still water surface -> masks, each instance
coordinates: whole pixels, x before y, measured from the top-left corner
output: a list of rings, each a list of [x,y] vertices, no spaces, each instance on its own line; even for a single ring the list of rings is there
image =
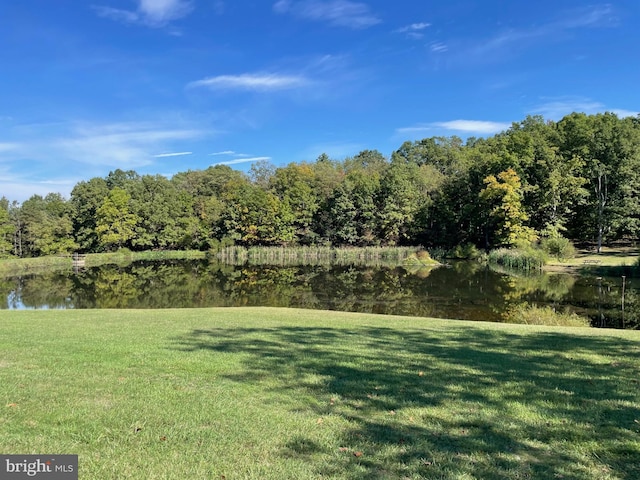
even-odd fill
[[[109,265],[87,269],[77,272],[53,272],[0,279],[0,309],[47,308],[83,309],[98,308],[166,308],[230,306],[275,306],[476,320],[499,321],[506,310],[522,302],[570,310],[591,318],[593,326],[636,328],[640,317],[640,279],[626,279],[623,298],[622,278],[604,278],[563,274],[527,276],[499,273],[477,263],[461,262],[451,266],[429,269],[407,269],[403,267],[329,266],[233,266],[203,261],[163,261],[159,262],[137,262],[124,266]]]

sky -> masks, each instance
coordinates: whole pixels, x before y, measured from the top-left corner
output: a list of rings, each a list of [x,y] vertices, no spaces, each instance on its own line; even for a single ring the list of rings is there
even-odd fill
[[[615,0],[605,3],[564,0],[393,0],[0,0],[0,196],[21,202],[35,194],[60,193],[68,198],[74,185],[119,168],[145,174],[171,175],[223,163],[244,172],[256,161],[267,161],[276,166],[315,160],[322,152],[339,161],[368,148],[388,156],[404,142],[435,136],[490,136],[533,114],[555,121],[574,111],[591,114],[610,111],[626,117],[640,112],[640,1]]]

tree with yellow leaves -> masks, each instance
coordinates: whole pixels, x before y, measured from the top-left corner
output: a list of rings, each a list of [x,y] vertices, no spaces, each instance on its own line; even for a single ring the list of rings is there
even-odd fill
[[[493,228],[494,242],[500,246],[514,246],[535,241],[538,237],[533,229],[524,224],[529,218],[522,205],[522,188],[520,177],[511,167],[495,176],[491,174],[484,179],[485,188],[480,193],[480,199],[486,204],[489,211],[487,224],[488,232]]]

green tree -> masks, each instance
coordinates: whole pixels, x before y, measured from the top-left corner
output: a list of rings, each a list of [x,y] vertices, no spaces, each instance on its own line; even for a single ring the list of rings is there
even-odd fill
[[[225,228],[225,235],[244,245],[284,245],[292,242],[295,235],[293,222],[294,218],[288,203],[280,200],[276,195],[250,183],[245,183],[230,191],[224,200],[225,207],[222,214],[222,218]]]
[[[234,191],[243,188],[250,183],[248,178],[241,172],[232,169],[226,165],[216,165],[205,170],[182,172],[173,176],[171,180],[181,194],[185,194],[191,203],[193,212],[187,227],[192,245],[202,249],[210,248],[228,234],[224,216],[225,212],[234,208],[228,204],[236,199]]]
[[[193,211],[192,200],[185,192],[181,192],[166,178],[160,175],[144,175],[131,189],[132,195],[130,204],[132,212],[139,218],[135,228],[135,235],[131,242],[133,247],[140,249],[173,249],[181,247],[190,247],[191,240],[194,235],[196,218]]]
[[[401,160],[407,163],[415,164],[419,166],[426,165],[430,165],[445,176],[455,171],[463,153],[464,148],[462,140],[456,136],[451,137],[432,137],[413,142],[404,142],[398,150],[394,152],[393,157],[396,162]]]
[[[121,248],[127,245],[135,237],[135,227],[140,218],[130,210],[130,203],[131,197],[126,191],[119,187],[115,187],[110,192],[96,212],[97,218],[97,223],[96,230],[101,246],[106,250],[111,250],[115,248]]]
[[[281,201],[287,204],[293,216],[293,228],[295,232],[294,242],[308,244],[313,242],[316,236],[313,230],[313,222],[314,216],[320,206],[320,199],[314,184],[316,179],[312,167],[307,163],[292,164],[276,169],[270,180],[273,191]]]
[[[277,169],[272,163],[267,160],[263,160],[256,162],[252,163],[249,174],[251,180],[255,185],[259,186],[264,189],[268,189],[271,184],[271,180],[275,174]]]
[[[638,197],[640,160],[640,132],[634,119],[619,119],[613,112],[588,116],[584,114],[573,113],[562,119],[558,124],[561,152],[566,158],[577,157],[584,161],[583,176],[589,181],[586,185],[589,194],[584,207],[577,213],[570,225],[570,231],[573,236],[581,240],[596,240],[599,249],[603,243],[610,239],[620,238],[625,235],[635,236],[639,233],[640,201]]]
[[[9,210],[9,201],[3,196],[0,200],[0,258],[5,258],[12,255],[13,249],[14,226],[11,221]]]
[[[132,170],[124,171],[120,169],[116,169],[108,174],[105,180],[109,189],[110,190],[117,187],[126,190],[133,184],[139,181],[140,175],[136,172]]]
[[[71,206],[60,194],[50,193],[44,197],[37,195],[32,196],[21,205],[17,216],[19,223],[21,244],[20,248],[22,255],[33,257],[63,253],[68,253],[76,249],[77,245],[73,239],[73,226],[71,218]]]
[[[96,177],[86,181],[82,181],[75,185],[71,193],[70,201],[72,208],[74,238],[82,252],[96,252],[100,250],[100,242],[96,231],[97,221],[97,210],[103,203],[109,192],[107,182],[102,178]]]
[[[353,196],[353,185],[351,181],[345,180],[335,189],[333,194],[327,202],[326,206],[328,215],[326,223],[324,224],[323,235],[335,246],[354,245],[358,243],[358,228],[357,223],[358,211]]]
[[[390,166],[385,171],[380,180],[380,191],[378,203],[378,215],[380,238],[382,244],[389,245],[397,245],[409,239],[421,207],[422,193],[419,181],[420,177],[420,167],[415,163],[407,163],[401,160],[394,153]]]

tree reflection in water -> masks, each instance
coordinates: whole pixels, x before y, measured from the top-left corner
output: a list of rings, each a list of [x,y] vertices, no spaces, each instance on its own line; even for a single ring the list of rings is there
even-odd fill
[[[86,269],[77,273],[60,271],[0,279],[0,308],[179,308],[229,306],[270,306],[353,311],[370,313],[496,321],[501,321],[504,312],[522,303],[565,309],[590,317],[594,326],[622,327],[622,278],[606,277],[600,279],[562,274],[524,275],[492,270],[476,262],[456,262],[449,266],[436,268],[347,265],[321,266],[227,265],[216,262],[198,261],[159,261],[155,262],[135,262],[128,265],[108,265]],[[636,279],[626,278],[624,304],[624,328],[640,327],[640,296],[635,286]]]

